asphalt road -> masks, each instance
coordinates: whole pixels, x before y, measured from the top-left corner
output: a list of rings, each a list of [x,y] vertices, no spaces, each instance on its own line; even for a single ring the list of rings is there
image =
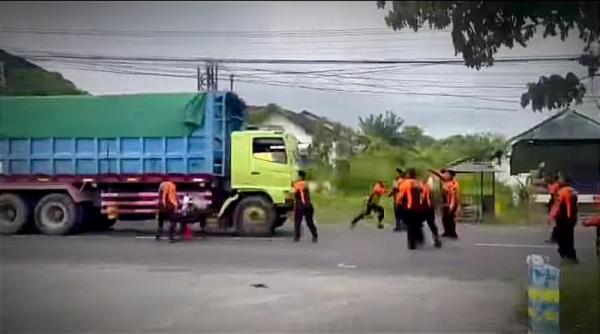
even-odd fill
[[[542,228],[493,227],[464,225],[459,227],[460,241],[446,241],[442,250],[428,246],[416,251],[407,251],[405,235],[377,229],[371,224],[364,224],[351,231],[344,225],[320,225],[321,241],[314,246],[306,236],[299,245],[292,242],[289,226],[272,238],[235,238],[227,236],[212,236],[175,244],[154,241],[150,233],[153,226],[125,223],[112,232],[61,237],[30,235],[1,237],[0,316],[2,333],[43,332],[92,332],[105,333],[160,332],[198,333],[205,332],[444,332],[526,332],[525,320],[519,310],[524,291],[526,254],[534,253],[550,256],[552,263],[558,262],[554,246],[543,243],[549,232]],[[577,234],[577,247],[583,265],[594,263],[593,231],[581,228]]]

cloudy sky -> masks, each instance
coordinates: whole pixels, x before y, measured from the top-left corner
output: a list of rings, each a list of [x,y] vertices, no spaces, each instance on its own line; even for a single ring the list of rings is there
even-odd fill
[[[384,19],[386,11],[377,9],[375,1],[362,2],[169,2],[101,3],[46,2],[40,3],[0,2],[0,47],[17,54],[26,54],[36,50],[90,55],[288,59],[459,59],[454,53],[449,31],[395,32],[387,31]],[[266,65],[259,64],[223,66],[221,87],[228,88],[227,75],[233,72],[236,76],[235,89],[249,104],[258,105],[273,102],[295,111],[306,110],[355,127],[360,116],[392,110],[400,114],[408,123],[423,127],[428,134],[438,137],[467,132],[494,132],[512,136],[549,116],[520,109],[519,98],[527,82],[534,81],[542,74],[574,72],[583,77],[586,69],[570,62],[501,64],[478,71],[459,65],[410,66]],[[95,94],[192,91],[196,89],[196,79],[122,74],[82,70],[85,66],[53,61],[37,63],[50,70],[59,71],[81,88]],[[563,56],[580,54],[582,47],[581,41],[570,37],[566,42],[538,37],[526,48],[519,47],[500,51],[499,57]],[[268,73],[263,71],[336,71],[334,76],[305,76]],[[8,32],[15,29],[56,30],[71,32],[52,35]],[[178,68],[159,69],[163,72],[193,74],[197,65],[187,63]],[[90,30],[127,32],[92,36],[71,33]],[[238,33],[212,35],[205,32],[251,31],[250,36]],[[164,31],[193,31],[188,34],[165,34]],[[309,34],[295,33],[302,30],[312,30]],[[583,108],[592,107],[590,100]]]

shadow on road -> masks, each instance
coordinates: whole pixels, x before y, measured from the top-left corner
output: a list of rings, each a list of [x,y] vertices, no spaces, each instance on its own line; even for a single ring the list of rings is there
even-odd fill
[[[96,236],[125,237],[154,237],[155,235],[157,226],[155,222],[119,222],[113,227],[107,230],[85,230],[73,235]],[[202,232],[198,224],[191,224],[194,237],[203,237],[207,236],[212,237],[219,237],[228,238],[235,237],[235,234],[231,232],[218,232],[212,231]],[[293,237],[293,231],[284,227],[277,229],[270,238],[289,238]],[[38,235],[39,233],[33,229],[29,229],[20,234],[23,235]],[[168,223],[164,230],[164,236],[166,237],[168,233]],[[253,237],[244,237],[248,239]]]

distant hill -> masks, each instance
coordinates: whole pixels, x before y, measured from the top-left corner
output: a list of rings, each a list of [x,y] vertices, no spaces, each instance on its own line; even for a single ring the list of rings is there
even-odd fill
[[[23,96],[71,95],[83,95],[88,93],[79,89],[70,81],[64,78],[60,73],[47,71],[21,57],[16,56],[0,49],[0,62],[4,64],[5,85],[0,87],[0,95]]]

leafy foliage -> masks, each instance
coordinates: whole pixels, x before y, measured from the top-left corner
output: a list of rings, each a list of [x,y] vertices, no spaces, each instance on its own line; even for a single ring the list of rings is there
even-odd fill
[[[585,87],[573,73],[569,72],[564,78],[559,75],[551,75],[550,77],[542,76],[537,83],[529,83],[527,92],[522,94],[521,101],[521,105],[523,108],[531,103],[532,111],[541,111],[544,107],[550,110],[555,109],[561,109],[569,106],[571,102],[581,103],[584,95],[586,91]]]
[[[319,125],[316,130],[314,135],[310,149],[310,154],[312,159],[322,166],[326,166],[329,165],[330,156],[333,146],[334,138],[331,132],[325,126]]]
[[[431,145],[435,142],[435,138],[431,137],[424,134],[423,129],[417,126],[405,126],[400,133],[399,137],[403,145],[419,147],[423,147]]]
[[[550,36],[558,36],[564,41],[572,29],[577,28],[579,33],[578,37],[586,43],[583,51],[588,52],[593,43],[600,43],[600,1],[529,1],[525,2],[507,1],[392,1],[392,7],[385,19],[387,24],[395,30],[410,28],[416,32],[426,25],[433,29],[443,29],[451,26],[451,35],[456,54],[461,53],[467,67],[478,69],[493,65],[495,55],[500,47],[512,48],[517,44],[525,47],[537,31],[542,27],[544,38]],[[585,91],[576,76],[569,72],[565,78],[555,75],[540,78],[538,82],[529,84],[527,93],[522,95],[522,103],[526,106],[530,102],[534,111],[544,108],[552,109],[567,105],[573,101],[579,103]],[[589,56],[593,61],[579,61],[592,72],[593,65],[597,69],[598,55]],[[386,1],[378,1],[378,8],[385,8]]]
[[[503,149],[505,144],[504,137],[487,133],[464,135],[456,135],[446,138],[437,140],[424,134],[423,130],[417,126],[407,126],[396,131],[397,135],[393,140],[387,140],[381,136],[374,136],[369,138],[370,140],[365,150],[359,154],[351,157],[343,173],[337,173],[335,180],[336,187],[344,192],[355,193],[363,191],[371,186],[374,181],[379,180],[388,181],[394,179],[396,166],[416,168],[424,176],[427,169],[445,167],[452,163],[463,160],[489,161],[498,151]],[[373,120],[384,118],[380,115],[371,115],[365,120]]]
[[[379,138],[390,144],[397,144],[400,140],[400,129],[404,123],[404,120],[398,115],[391,111],[386,111],[385,114],[379,114],[377,115],[371,114],[366,118],[359,117],[359,125],[364,135],[373,138]]]
[[[31,63],[20,57],[15,56],[0,49],[0,62],[4,63],[4,68],[6,80],[6,87],[0,88],[0,95],[24,96],[65,95],[80,95],[88,93],[78,89],[71,81],[65,79],[61,74],[54,72],[49,72]]]

